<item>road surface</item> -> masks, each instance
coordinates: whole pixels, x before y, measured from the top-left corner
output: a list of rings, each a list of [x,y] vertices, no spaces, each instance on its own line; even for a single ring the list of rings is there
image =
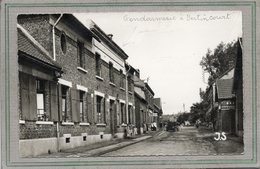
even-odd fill
[[[139,156],[162,155],[211,155],[220,154],[219,149],[215,149],[218,147],[226,147],[224,146],[230,147],[228,140],[225,144],[223,141],[218,143],[212,139],[214,137],[213,133],[205,132],[201,131],[196,128],[192,126],[193,127],[182,127],[181,131],[174,132],[170,132],[164,131],[160,132],[150,139],[128,146],[121,149],[104,154],[101,156]],[[232,153],[237,152],[238,145],[241,147],[241,144],[237,144],[234,149],[230,149],[230,152],[225,153]],[[223,146],[219,146],[220,143]],[[241,148],[238,151],[242,151]]]

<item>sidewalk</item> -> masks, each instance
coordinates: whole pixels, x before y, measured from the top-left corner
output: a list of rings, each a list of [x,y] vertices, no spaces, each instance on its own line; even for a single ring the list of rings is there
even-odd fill
[[[116,139],[104,142],[101,142],[93,144],[86,146],[78,147],[71,149],[63,150],[60,152],[50,154],[46,154],[38,156],[36,157],[39,158],[50,158],[57,157],[55,158],[71,157],[69,158],[78,157],[92,157],[99,156],[106,153],[117,150],[130,145],[140,142],[153,137],[153,135],[157,134],[162,131],[158,130],[160,131],[153,132],[143,135],[137,135],[131,138],[121,139]]]

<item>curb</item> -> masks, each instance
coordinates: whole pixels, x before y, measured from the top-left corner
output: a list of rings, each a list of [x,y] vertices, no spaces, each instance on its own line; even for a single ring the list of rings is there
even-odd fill
[[[128,146],[138,143],[142,141],[147,140],[152,138],[152,136],[150,136],[144,139],[139,140],[131,142],[130,142],[127,144],[117,147],[112,148],[108,150],[104,150],[104,151],[91,154],[91,157],[95,157],[100,156],[107,153],[118,150],[119,149],[121,149]]]

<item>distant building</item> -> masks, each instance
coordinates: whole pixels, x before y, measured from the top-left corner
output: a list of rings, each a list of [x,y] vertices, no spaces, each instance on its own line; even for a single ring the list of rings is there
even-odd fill
[[[153,122],[154,120],[157,124],[157,126],[161,126],[162,120],[163,111],[162,108],[161,98],[154,98],[154,117]]]
[[[215,131],[224,131],[228,133],[233,133],[237,135],[242,137],[243,135],[243,90],[242,55],[242,40],[243,39],[239,38],[237,43],[238,43],[237,53],[236,58],[235,67],[228,70],[216,79],[216,81],[210,85],[206,92],[206,97],[208,102],[208,106],[206,114],[207,120],[213,122]]]
[[[232,95],[232,90],[233,78],[231,79],[217,79],[216,82],[216,94],[218,105],[217,124],[217,130],[219,131],[223,131],[229,133],[234,133],[235,131],[235,98],[233,93]]]
[[[231,132],[231,128],[233,128],[233,123],[230,127],[227,123],[231,123],[231,119],[235,116],[230,114],[233,114],[232,113],[232,112],[228,114],[224,112],[234,110],[234,96],[232,93],[232,87],[234,72],[234,68],[231,68],[225,72],[215,80],[215,82],[210,85],[206,90],[205,94],[208,105],[206,113],[206,121],[214,123],[213,124],[213,126],[214,130],[219,131],[221,130]],[[226,118],[225,115],[229,116],[231,117]],[[229,122],[224,122],[227,121],[230,120]]]

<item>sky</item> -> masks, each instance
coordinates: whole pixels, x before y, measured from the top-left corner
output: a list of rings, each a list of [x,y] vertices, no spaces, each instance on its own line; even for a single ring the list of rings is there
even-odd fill
[[[242,37],[242,13],[239,11],[195,11],[193,12],[141,12],[101,13],[80,13],[74,14],[86,27],[89,20],[93,20],[106,34],[113,34],[113,39],[129,56],[127,62],[135,68],[140,70],[141,79],[149,79],[148,83],[155,93],[155,97],[160,97],[162,101],[163,114],[175,114],[181,111],[189,111],[192,104],[200,101],[199,90],[201,87],[205,91],[207,79],[207,74],[203,77],[202,69],[199,62],[206,53],[208,48],[214,50],[220,42],[226,43],[237,40],[238,37]]]

